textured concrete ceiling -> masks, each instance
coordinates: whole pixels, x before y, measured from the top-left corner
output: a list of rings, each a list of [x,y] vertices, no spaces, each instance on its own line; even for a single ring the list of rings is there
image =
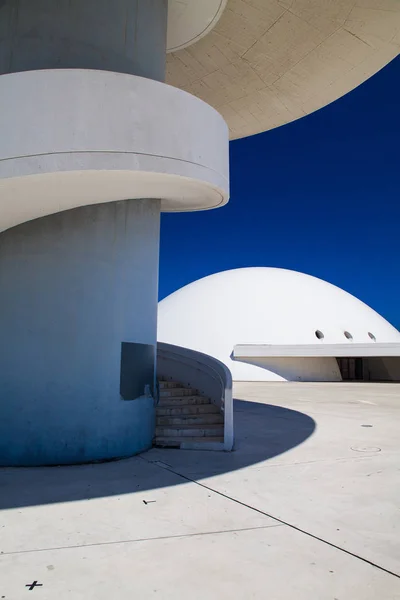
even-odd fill
[[[232,140],[271,129],[306,115],[330,103],[361,84],[400,53],[400,0],[228,0],[227,6],[215,28],[205,37],[190,47],[167,55],[167,83],[183,89],[201,98],[218,110],[228,122]]]

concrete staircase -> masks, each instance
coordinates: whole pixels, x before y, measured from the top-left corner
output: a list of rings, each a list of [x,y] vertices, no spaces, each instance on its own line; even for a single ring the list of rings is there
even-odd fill
[[[188,449],[219,450],[223,449],[224,435],[224,418],[219,409],[209,399],[198,394],[196,390],[188,388],[177,382],[171,381],[159,381],[160,395],[159,403],[156,409],[156,433],[154,443],[155,447]]]

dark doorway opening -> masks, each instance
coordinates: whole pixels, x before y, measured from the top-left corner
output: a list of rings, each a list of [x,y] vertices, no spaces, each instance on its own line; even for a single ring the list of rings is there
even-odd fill
[[[340,357],[342,358],[337,358],[337,360],[343,381],[364,381],[364,371],[363,358],[352,358]]]

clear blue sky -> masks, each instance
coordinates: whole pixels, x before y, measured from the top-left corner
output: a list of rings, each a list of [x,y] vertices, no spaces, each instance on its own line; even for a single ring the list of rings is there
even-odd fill
[[[373,307],[396,326],[400,326],[400,57],[345,97],[309,116],[274,130],[231,143],[231,200],[223,209],[186,214],[163,215],[161,228],[160,299],[188,283],[212,273],[233,268],[251,266],[272,266],[297,270],[322,278],[343,288]]]

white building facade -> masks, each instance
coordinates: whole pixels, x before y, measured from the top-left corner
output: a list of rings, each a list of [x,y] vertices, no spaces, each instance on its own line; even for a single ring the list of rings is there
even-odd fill
[[[154,399],[160,212],[202,210],[224,205],[228,199],[228,127],[217,111],[193,95],[165,83],[167,44],[179,45],[203,28],[202,20],[180,19],[171,8],[169,34],[167,0],[115,0],[31,1],[7,0],[0,4],[1,37],[0,82],[0,309],[0,465],[67,464],[129,456],[150,447],[154,433]]]
[[[155,376],[159,235],[160,212],[208,210],[226,204],[229,196],[228,140],[273,128],[316,110],[357,86],[398,54],[400,7],[387,12],[379,0],[372,0],[366,8],[344,0],[314,1],[311,15],[297,0],[288,8],[277,0],[60,0],[1,0],[0,11],[0,465],[67,464],[129,456],[152,446],[155,418],[153,395]]]
[[[272,268],[245,268],[227,271],[206,277],[184,287],[159,303],[158,340],[206,353],[220,360],[231,370],[233,379],[237,381],[339,381],[346,379],[385,381],[400,380],[400,333],[376,312],[355,297],[333,285],[314,277],[289,270]]]

